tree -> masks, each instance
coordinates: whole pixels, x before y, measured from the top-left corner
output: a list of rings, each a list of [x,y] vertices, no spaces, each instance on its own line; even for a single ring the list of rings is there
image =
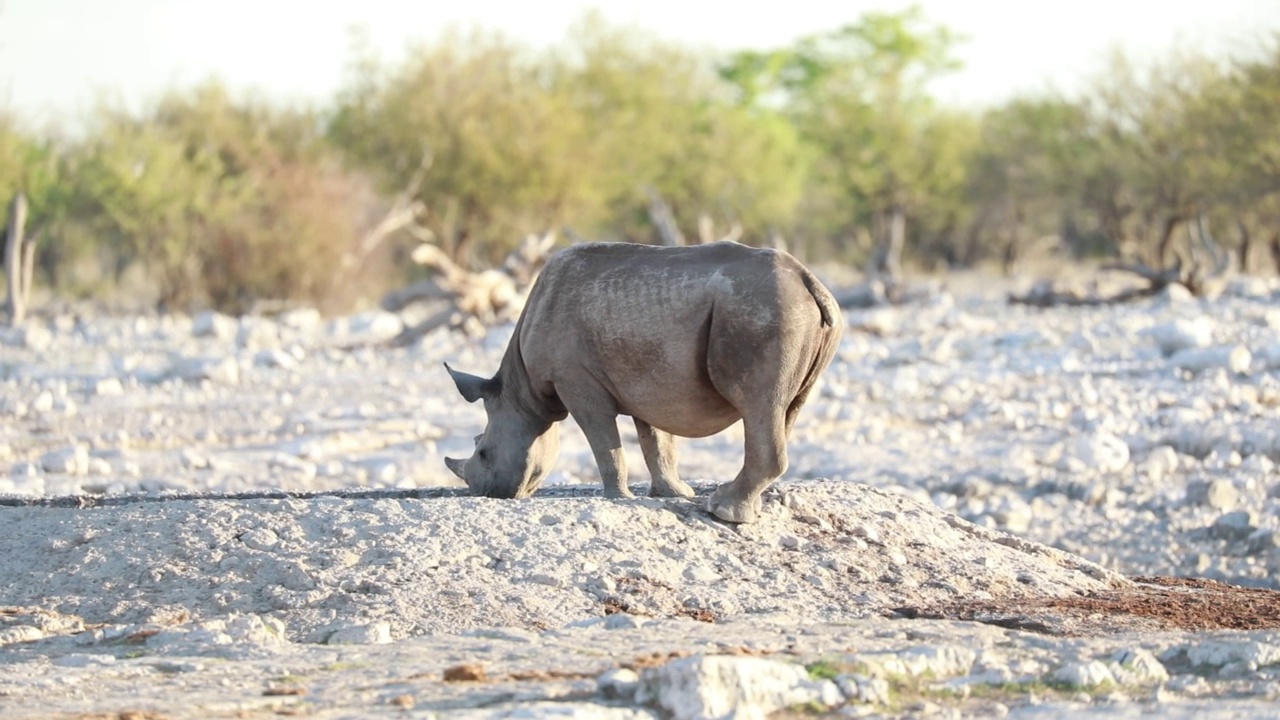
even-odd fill
[[[1007,273],[1033,240],[1061,234],[1080,254],[1082,238],[1069,232],[1081,202],[1081,186],[1073,178],[1095,174],[1098,160],[1091,151],[1088,114],[1082,104],[1055,97],[1018,98],[985,113],[981,120],[980,145],[972,160],[967,199],[974,214],[973,242],[964,250],[967,264],[983,258],[999,257]]]
[[[466,263],[474,249],[492,263],[527,234],[568,226],[585,235],[645,240],[656,234],[645,213],[650,188],[671,200],[677,222],[692,228],[703,215],[743,223],[758,239],[789,221],[799,199],[806,159],[793,128],[775,116],[732,104],[706,58],[633,29],[609,26],[597,14],[588,14],[573,28],[569,43],[553,52],[537,53],[497,34],[451,32],[435,43],[417,48],[402,67],[387,67],[366,53],[359,54],[330,125],[330,137],[345,150],[351,162],[378,175],[385,192],[401,192],[410,182],[420,157],[429,153],[433,164],[414,194],[427,210],[423,224],[453,261]]]
[[[1280,33],[1269,37],[1257,57],[1238,60],[1229,67],[1224,77],[1206,90],[1195,110],[1195,120],[1202,129],[1205,144],[1202,183],[1213,189],[1214,199],[1235,229],[1239,262],[1242,270],[1248,270],[1256,241],[1265,234],[1273,265],[1280,272],[1280,133],[1274,120],[1280,113]]]
[[[576,118],[559,99],[546,91],[542,69],[530,53],[498,34],[451,32],[435,45],[416,47],[403,67],[389,70],[367,54],[359,58],[329,126],[329,135],[356,165],[372,169],[385,192],[400,192],[429,153],[432,165],[415,194],[427,210],[424,225],[453,259],[465,259],[477,239],[503,248],[531,230],[553,227],[563,222],[580,180],[573,165]]]
[[[554,58],[552,92],[565,96],[573,114],[580,118],[576,143],[587,198],[573,222],[615,237],[649,239],[655,232],[647,211],[650,189],[671,201],[675,221],[689,233],[705,218],[717,218],[742,225],[747,240],[760,243],[793,220],[810,159],[793,126],[775,111],[736,103],[708,57],[659,40],[640,30],[607,25],[597,14],[588,14],[575,26],[569,48]]]
[[[181,308],[208,303],[222,310],[246,312],[261,300],[291,299],[338,306],[353,299],[345,291],[360,284],[338,272],[342,258],[356,242],[364,208],[360,180],[344,172],[323,141],[318,120],[311,112],[275,109],[249,101],[234,101],[220,85],[208,84],[187,93],[170,93],[142,118],[108,108],[100,110],[97,128],[84,148],[77,174],[85,199],[83,212],[92,217],[123,266],[136,261],[148,267],[159,286],[159,302],[164,307]]]
[[[1164,268],[1170,264],[1177,232],[1211,205],[1217,182],[1205,168],[1213,161],[1204,127],[1194,121],[1194,112],[1208,88],[1223,77],[1220,66],[1199,55],[1176,55],[1169,61],[1139,68],[1117,51],[1104,79],[1099,83],[1090,100],[1097,130],[1095,140],[1097,153],[1105,158],[1109,177],[1098,183],[1091,199],[1102,219],[1103,228],[1117,248],[1133,247]]]
[[[64,177],[65,173],[64,160],[52,139],[38,137],[22,130],[11,115],[0,114],[0,203],[6,205],[20,192],[26,196],[28,209],[26,235],[33,248],[38,241],[40,254],[51,256],[46,236],[52,227],[66,216],[70,200]]]
[[[827,231],[848,233],[869,224],[876,243],[870,269],[896,276],[907,235],[907,218],[927,205],[937,192],[955,189],[954,177],[964,172],[964,152],[941,152],[940,140],[947,135],[957,142],[963,129],[953,118],[940,119],[926,90],[930,80],[959,66],[951,53],[957,38],[944,27],[927,23],[917,6],[900,13],[867,13],[858,21],[831,33],[804,38],[792,47],[768,52],[747,52],[734,55],[721,74],[736,85],[743,103],[781,107],[818,154],[813,181],[823,206],[848,208],[845,217]],[[947,149],[965,147],[964,141]]]

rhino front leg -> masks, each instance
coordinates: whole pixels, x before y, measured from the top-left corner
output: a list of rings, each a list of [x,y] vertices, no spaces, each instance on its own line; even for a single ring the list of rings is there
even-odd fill
[[[744,418],[745,452],[744,465],[734,480],[719,486],[707,500],[707,509],[719,518],[729,522],[744,523],[756,520],[761,508],[761,496],[771,483],[786,471],[788,464],[785,427],[785,420],[780,413],[773,413],[762,419]]]
[[[587,438],[598,466],[603,486],[603,495],[607,498],[625,498],[634,497],[627,484],[627,471],[626,460],[617,426],[616,416],[600,417],[575,417]]]
[[[692,488],[679,478],[677,469],[675,439],[671,434],[653,427],[639,418],[633,418],[644,458],[652,479],[649,495],[653,497],[693,497],[695,493]]]

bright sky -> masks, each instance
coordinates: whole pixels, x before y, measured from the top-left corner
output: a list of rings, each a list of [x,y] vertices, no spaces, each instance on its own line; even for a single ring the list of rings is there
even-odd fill
[[[473,23],[502,30],[536,45],[555,44],[588,6],[597,5],[611,21],[637,24],[667,38],[714,49],[765,48],[785,45],[802,35],[833,29],[869,10],[899,10],[912,3],[892,0],[793,0],[758,4],[672,0],[537,0],[0,0],[0,107],[9,107],[31,123],[62,122],[89,109],[100,92],[124,99],[135,107],[170,87],[190,85],[216,74],[235,89],[251,88],[284,101],[325,99],[339,86],[348,52],[348,27],[362,25],[384,57],[397,58],[409,42],[432,39],[451,23]],[[1075,0],[1069,3],[1032,0],[920,0],[926,16],[970,38],[958,51],[967,68],[934,88],[945,101],[972,105],[999,102],[1018,92],[1042,90],[1051,85],[1069,91],[1098,72],[1108,49],[1118,45],[1140,58],[1159,57],[1178,44],[1220,54],[1254,45],[1267,33],[1280,32],[1280,0]]]

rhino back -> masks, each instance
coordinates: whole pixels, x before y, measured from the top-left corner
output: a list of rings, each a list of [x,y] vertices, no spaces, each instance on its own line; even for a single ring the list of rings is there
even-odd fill
[[[622,344],[639,347],[649,341],[677,341],[699,331],[717,299],[738,301],[743,315],[767,312],[769,300],[759,295],[772,271],[773,253],[731,243],[673,248],[620,243],[597,243],[574,246],[558,254],[542,273],[526,308],[525,329],[531,343],[538,343],[536,332],[604,347]],[[589,349],[575,346],[574,351]]]
[[[760,339],[782,328],[789,314],[802,313],[815,328],[822,323],[820,308],[812,299],[803,276],[807,271],[788,255],[729,243],[673,248],[614,243],[575,246],[556,255],[543,271],[527,303],[516,338],[524,372],[541,393],[561,395],[586,386],[603,388],[621,414],[638,415],[656,426],[681,435],[694,436],[716,433],[739,418],[715,386],[708,372],[708,343],[713,311],[719,320],[731,314],[742,355],[759,352]]]

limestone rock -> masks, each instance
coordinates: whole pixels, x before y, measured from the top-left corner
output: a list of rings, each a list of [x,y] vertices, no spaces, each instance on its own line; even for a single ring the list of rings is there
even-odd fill
[[[46,325],[29,320],[24,326],[0,333],[0,344],[27,349],[37,353],[47,350],[53,342],[53,334]]]
[[[1202,480],[1193,482],[1188,485],[1186,494],[1187,502],[1219,510],[1229,510],[1235,508],[1239,502],[1239,493],[1232,481],[1222,478],[1217,478],[1209,481]]]
[[[1182,319],[1150,328],[1145,334],[1152,338],[1164,356],[1171,356],[1185,350],[1206,347],[1212,343],[1213,322],[1208,316],[1201,316],[1190,320]]]
[[[1243,639],[1241,640],[1210,640],[1172,649],[1163,658],[1166,663],[1181,660],[1186,662],[1193,668],[1220,668],[1233,662],[1252,662],[1259,666],[1280,664],[1280,645],[1256,640]]]
[[[1100,431],[1090,435],[1074,438],[1066,444],[1062,457],[1058,463],[1059,469],[1070,472],[1082,472],[1115,473],[1125,469],[1130,463],[1130,448],[1124,440],[1109,432]]]
[[[1252,353],[1242,344],[1232,346],[1219,346],[1199,348],[1187,348],[1174,353],[1168,360],[1175,367],[1193,372],[1200,372],[1222,368],[1236,374],[1245,374],[1249,372],[1252,362]]]
[[[237,324],[235,319],[215,311],[209,310],[197,314],[192,320],[191,332],[194,337],[206,337],[224,341],[230,339],[236,334]]]
[[[73,475],[87,475],[89,470],[89,457],[87,448],[81,444],[50,452],[41,457],[40,465],[45,472],[50,473]]]
[[[217,383],[232,385],[238,384],[240,380],[240,368],[235,358],[230,356],[216,357],[191,357],[177,356],[172,361],[165,377],[190,382],[207,380]]]
[[[1053,679],[1075,688],[1088,689],[1117,684],[1115,678],[1106,664],[1096,660],[1092,661],[1068,663],[1054,672]]]
[[[251,351],[272,348],[280,343],[279,330],[275,323],[269,319],[257,317],[245,317],[240,320],[238,329],[236,333],[236,343],[240,348]]]
[[[849,700],[870,705],[886,705],[892,701],[891,687],[886,679],[858,674],[848,675],[837,676],[836,681],[840,690]]]
[[[1154,684],[1166,682],[1170,677],[1166,668],[1152,652],[1144,648],[1133,648],[1118,651],[1112,655],[1110,669],[1113,675],[1119,683],[1127,685],[1137,684],[1142,685]]]
[[[260,551],[269,551],[276,547],[279,543],[279,537],[275,532],[268,528],[259,528],[244,534],[240,538],[241,542],[247,547]]]
[[[275,368],[287,370],[292,370],[296,368],[298,364],[298,360],[291,354],[283,350],[275,348],[259,350],[254,357],[254,362],[258,367]]]
[[[1138,470],[1152,482],[1158,482],[1174,473],[1179,468],[1179,456],[1175,449],[1167,445],[1160,445],[1149,452],[1147,456],[1138,467]]]
[[[533,701],[494,704],[481,709],[450,709],[446,715],[452,720],[511,720],[531,718],[541,718],[561,720],[655,720],[654,715],[646,710],[622,707],[616,707],[584,702],[563,702],[538,699]],[[437,717],[433,714],[426,717]]]
[[[597,686],[602,695],[610,699],[631,700],[635,695],[640,685],[640,675],[633,670],[626,668],[616,668],[600,675],[597,679]]]
[[[348,332],[356,338],[365,342],[374,343],[390,340],[400,333],[404,327],[403,321],[395,314],[383,311],[370,311],[358,314],[350,318],[347,328]]]
[[[148,649],[167,655],[184,656],[211,655],[229,657],[243,657],[259,655],[264,650],[281,646],[287,643],[284,623],[274,618],[256,615],[239,615],[229,618],[163,628],[154,633],[154,626],[126,629],[126,636],[143,634]]]
[[[373,622],[375,623],[353,625],[341,628],[332,633],[326,642],[331,645],[347,645],[386,644],[392,641],[390,626],[388,622]]]
[[[11,644],[32,642],[43,639],[46,635],[44,631],[37,627],[24,625],[21,625],[0,629],[0,647]]]
[[[1256,525],[1257,519],[1249,510],[1236,510],[1222,514],[1214,523],[1211,528],[1213,536],[1230,541],[1244,540],[1257,529]]]
[[[100,397],[116,397],[124,395],[125,390],[123,384],[119,378],[115,377],[104,377],[91,380],[89,387],[89,392],[93,395]]]
[[[278,317],[278,321],[281,326],[297,332],[309,334],[315,333],[321,326],[323,320],[320,312],[314,308],[296,308],[283,313]]]
[[[677,720],[698,720],[724,717],[739,713],[763,716],[787,707],[813,704],[830,707],[844,700],[837,687],[829,681],[813,681],[803,666],[762,658],[727,656],[693,656],[643,671],[636,697],[637,702],[656,705]]]

